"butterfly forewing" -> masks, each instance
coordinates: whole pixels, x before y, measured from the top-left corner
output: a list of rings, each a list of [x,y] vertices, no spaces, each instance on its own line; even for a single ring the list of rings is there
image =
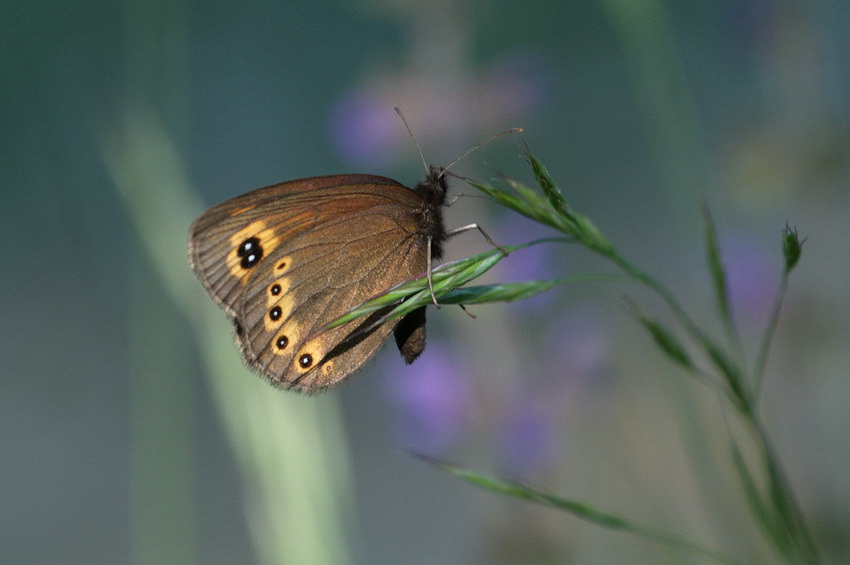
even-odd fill
[[[253,237],[260,237],[265,245],[263,252],[268,255],[278,243],[311,228],[318,219],[314,204],[335,200],[349,186],[385,184],[405,188],[388,178],[366,175],[333,175],[291,181],[255,190],[221,203],[201,215],[191,226],[189,241],[189,257],[191,267],[212,296],[231,316],[236,315],[232,307],[236,300],[237,287],[255,269],[241,267],[249,255],[240,252],[239,246]]]

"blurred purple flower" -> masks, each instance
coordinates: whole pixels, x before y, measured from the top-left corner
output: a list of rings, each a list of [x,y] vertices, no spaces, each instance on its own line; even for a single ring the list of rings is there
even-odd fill
[[[721,243],[721,256],[726,270],[728,290],[734,317],[749,322],[766,320],[772,307],[776,294],[780,269],[777,262],[767,260],[771,253],[745,237],[725,238]],[[778,238],[774,254],[779,252]]]
[[[399,75],[356,86],[342,96],[332,109],[329,121],[332,138],[341,156],[355,165],[367,167],[386,167],[396,162],[403,155],[415,156],[414,146],[393,107],[399,107],[403,112],[417,141],[427,156],[430,148],[436,145],[458,146],[467,144],[470,132],[470,113],[465,106],[461,90],[415,75]]]
[[[733,37],[748,45],[757,44],[763,42],[776,24],[778,17],[776,3],[768,0],[733,0],[726,5],[723,11],[723,18],[726,28],[732,33]]]
[[[548,379],[551,385],[561,389],[561,397],[570,396],[577,386],[592,385],[599,385],[600,376],[603,375],[610,348],[609,340],[603,324],[597,319],[600,314],[588,308],[581,307],[571,312],[567,312],[553,323],[548,330],[545,351],[549,354],[546,360]]]
[[[386,371],[385,385],[388,396],[396,407],[398,414],[397,431],[400,443],[409,449],[432,455],[441,455],[453,446],[469,424],[474,394],[473,387],[467,376],[468,372],[460,368],[448,349],[439,343],[432,341],[422,356],[412,365],[404,371]]]
[[[508,260],[500,264],[508,280],[531,280],[552,278],[558,275],[553,263],[552,254],[557,248],[556,244],[548,244],[544,243],[520,250],[510,256]],[[552,229],[516,213],[511,212],[504,217],[497,229],[496,236],[498,242],[511,245],[525,243],[530,241],[547,237],[556,237],[560,235]]]
[[[528,374],[521,384],[524,389],[512,395],[512,399],[505,410],[498,445],[500,462],[506,472],[522,477],[534,477],[544,473],[553,466],[563,450],[563,436],[558,432],[563,424],[562,417],[577,402],[587,409],[587,389],[599,388],[604,375],[609,351],[609,341],[603,325],[598,319],[599,314],[588,307],[582,306],[564,312],[545,329],[538,350],[540,354],[540,370],[535,373],[535,379]]]
[[[544,409],[542,403],[527,400],[510,407],[507,411],[499,434],[498,457],[502,471],[514,477],[530,478],[538,476],[549,468],[555,461],[555,451],[557,442],[554,419]]]
[[[328,123],[331,137],[341,156],[356,165],[366,167],[385,167],[393,163],[402,155],[413,155],[412,143],[405,144],[407,134],[401,121],[392,109],[398,106],[404,113],[427,158],[431,147],[465,148],[482,137],[509,126],[504,123],[523,117],[540,106],[548,91],[545,67],[532,56],[514,54],[501,60],[479,78],[472,73],[460,74],[460,78],[429,75],[414,70],[390,73],[365,80],[341,95],[330,112]]]
[[[540,56],[529,52],[514,52],[496,61],[484,74],[479,84],[483,106],[500,119],[514,119],[526,116],[540,109],[551,96],[553,74]]]
[[[517,282],[552,279],[561,276],[560,267],[554,256],[558,249],[557,244],[542,243],[516,251],[498,265],[499,280]],[[508,214],[498,230],[497,242],[511,244],[525,243],[537,239],[557,235],[552,229],[517,214]],[[537,314],[546,309],[550,308],[559,296],[556,288],[526,300],[508,304],[512,311],[517,314]]]
[[[355,164],[379,168],[389,166],[397,157],[398,148],[397,137],[401,123],[390,101],[382,99],[374,93],[366,89],[359,89],[348,93],[338,101],[331,111],[330,122],[333,142],[343,159]]]

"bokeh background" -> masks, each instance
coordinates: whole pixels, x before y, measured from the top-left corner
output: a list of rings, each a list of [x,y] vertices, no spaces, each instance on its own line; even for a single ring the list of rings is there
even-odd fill
[[[501,138],[455,165],[456,172],[487,180],[503,173],[528,182],[532,179],[521,155],[524,142],[544,161],[574,207],[590,216],[624,254],[666,282],[705,326],[717,330],[702,245],[699,194],[707,200],[718,226],[738,322],[752,361],[781,273],[780,231],[787,221],[808,238],[785,305],[763,392],[764,416],[827,564],[850,562],[850,201],[850,4],[836,0],[600,1],[551,2],[362,0],[354,2],[208,2],[132,1],[4,2],[0,11],[0,258],[0,563],[331,563],[335,564],[698,563],[706,562],[542,508],[477,490],[409,455],[412,450],[517,478],[757,563],[774,559],[751,521],[729,465],[726,413],[715,396],[670,367],[627,311],[624,295],[665,320],[662,305],[639,289],[607,283],[562,286],[525,304],[476,306],[474,320],[456,308],[429,309],[429,347],[417,363],[407,368],[391,346],[348,384],[316,398],[274,391],[240,365],[226,316],[212,305],[185,265],[185,230],[203,208],[253,188],[304,176],[356,171],[386,175],[412,185],[424,174],[418,153],[392,107],[401,106],[428,161],[443,164],[500,129],[522,126],[525,134]],[[576,247],[552,244],[515,253],[485,280],[523,280],[613,270]],[[478,221],[500,242],[513,244],[553,233],[476,198],[461,198],[448,212],[449,227]],[[449,259],[487,248],[476,234],[465,234],[448,245]],[[454,180],[454,192],[475,192]]]

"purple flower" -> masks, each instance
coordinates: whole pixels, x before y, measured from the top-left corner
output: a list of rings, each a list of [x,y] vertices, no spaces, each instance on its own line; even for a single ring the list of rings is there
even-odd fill
[[[455,83],[445,84],[417,75],[398,75],[356,86],[342,96],[331,112],[329,123],[334,142],[341,155],[353,164],[372,168],[389,166],[404,156],[414,157],[415,153],[414,145],[394,107],[399,107],[404,114],[418,143],[428,157],[430,147],[467,145],[470,135],[471,111],[466,107],[462,89]]]
[[[723,11],[723,17],[726,27],[735,39],[739,40],[748,45],[762,43],[776,25],[780,15],[774,2],[766,0],[735,0],[727,5]]]
[[[355,165],[373,168],[384,168],[396,162],[400,156],[414,156],[413,146],[403,125],[393,108],[398,107],[403,111],[427,159],[433,147],[465,149],[482,138],[507,127],[506,122],[521,118],[538,109],[546,97],[548,72],[533,56],[514,54],[500,61],[489,70],[479,73],[471,71],[447,77],[439,74],[425,74],[415,69],[371,77],[342,94],[329,115],[330,135],[341,156]]]
[[[560,265],[556,259],[557,250],[564,248],[552,243],[543,243],[515,251],[498,265],[499,281],[519,281],[546,280],[560,276]],[[525,243],[535,239],[557,235],[552,229],[535,222],[518,214],[509,214],[499,229],[496,241],[500,243]],[[553,306],[559,295],[559,286],[522,302],[510,303],[511,310],[515,313],[536,315]]]
[[[534,53],[526,52],[514,52],[497,61],[487,70],[479,81],[482,103],[493,115],[506,119],[522,118],[540,109],[551,96],[552,73],[543,59]]]
[[[610,344],[606,329],[597,319],[599,313],[590,308],[579,307],[570,312],[565,312],[548,328],[545,350],[549,353],[546,360],[547,368],[546,373],[549,384],[561,392],[552,391],[551,397],[560,394],[564,399],[571,395],[577,387],[588,386],[598,386],[605,373],[606,360],[610,353]]]
[[[725,268],[727,279],[727,285],[734,316],[745,322],[762,321],[766,319],[771,309],[776,295],[780,270],[776,263],[768,260],[771,252],[776,253],[775,249],[769,251],[745,237],[726,238],[722,243],[721,255]]]
[[[377,93],[365,88],[360,88],[348,93],[340,99],[331,111],[330,126],[334,144],[344,159],[352,163],[369,167],[382,168],[388,166],[396,160],[399,149],[398,137],[401,123],[390,101],[382,99]]]
[[[431,341],[423,354],[415,363],[401,371],[386,371],[385,384],[388,396],[396,407],[398,415],[397,430],[400,443],[411,450],[432,455],[441,455],[453,446],[469,424],[474,392],[472,384],[467,377],[468,371],[462,370],[449,350],[438,342]]]
[[[536,402],[532,400],[525,400],[510,407],[505,414],[499,436],[498,457],[502,471],[512,476],[527,478],[537,476],[544,472],[554,463],[557,444],[557,436],[553,419],[544,409],[543,402]]]

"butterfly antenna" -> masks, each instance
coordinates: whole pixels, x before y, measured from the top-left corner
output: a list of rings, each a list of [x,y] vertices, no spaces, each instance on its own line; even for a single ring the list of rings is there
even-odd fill
[[[399,107],[395,107],[394,109],[400,117],[417,150],[420,156],[420,158],[427,174],[429,173],[429,168],[422,151],[404,115]]]
[[[497,138],[508,134],[521,133],[525,130],[522,128],[512,128],[498,133],[494,135],[463,153],[447,165],[443,167],[438,178],[442,177],[448,170],[451,167],[475,151],[488,144]],[[407,131],[415,145],[427,174],[430,170],[423,153],[404,115],[399,107],[394,108],[400,117]]]
[[[522,128],[513,128],[498,133],[469,149],[448,164],[442,168],[441,177],[455,164],[475,151],[488,144],[497,138],[508,134],[521,133],[525,130]]]

